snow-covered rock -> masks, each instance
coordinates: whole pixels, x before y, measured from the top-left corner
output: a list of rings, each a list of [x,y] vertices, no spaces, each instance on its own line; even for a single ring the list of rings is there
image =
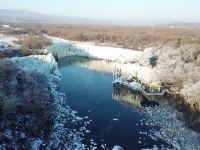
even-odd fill
[[[120,77],[113,81],[113,84],[118,84],[123,85],[136,91],[141,91],[141,84],[136,81],[127,82],[129,81],[127,81],[127,77],[123,76]]]

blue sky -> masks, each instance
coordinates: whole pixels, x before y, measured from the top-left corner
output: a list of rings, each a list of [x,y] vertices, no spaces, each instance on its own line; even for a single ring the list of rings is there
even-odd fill
[[[74,17],[88,18],[102,20],[108,20],[131,21],[148,23],[177,22],[200,22],[200,0],[0,0],[0,9],[12,9],[27,10],[36,12],[40,12],[46,14]]]

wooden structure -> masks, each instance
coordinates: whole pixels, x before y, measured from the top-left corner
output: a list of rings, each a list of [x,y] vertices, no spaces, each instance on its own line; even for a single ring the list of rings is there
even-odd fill
[[[164,95],[165,90],[164,92],[161,85],[161,83],[157,82],[153,82],[151,83],[146,84],[142,83],[141,85],[141,89],[142,93],[144,93],[146,95]]]
[[[153,83],[149,83],[148,85],[150,89],[151,92],[154,93],[160,93],[161,91],[161,86],[162,88],[161,83],[157,82],[151,82]]]

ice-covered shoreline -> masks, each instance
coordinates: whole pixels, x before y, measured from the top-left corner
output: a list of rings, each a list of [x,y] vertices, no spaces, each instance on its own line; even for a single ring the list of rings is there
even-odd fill
[[[181,150],[188,150],[190,149],[195,150],[199,150],[200,146],[200,135],[197,133],[186,127],[184,123],[183,122],[183,114],[179,112],[171,105],[166,101],[162,100],[159,105],[160,106],[150,107],[146,107],[146,115],[150,120],[151,123],[147,123],[150,124],[156,125],[160,127],[161,127],[161,129],[157,131],[153,131],[149,136],[153,138],[158,138],[163,140],[174,147],[174,149]]]

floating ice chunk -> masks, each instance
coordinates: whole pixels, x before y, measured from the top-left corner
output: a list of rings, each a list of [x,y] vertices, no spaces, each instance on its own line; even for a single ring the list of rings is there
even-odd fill
[[[106,149],[106,144],[102,144],[101,147],[104,149]]]
[[[38,139],[37,139],[33,141],[32,140],[32,144],[31,147],[32,145],[32,150],[38,150],[41,144],[42,144],[42,140]]]
[[[90,133],[90,131],[88,130],[84,131],[87,133]]]
[[[78,116],[75,118],[78,120],[83,120],[83,118]]]
[[[123,150],[123,148],[117,145],[115,145],[112,150]]]
[[[113,118],[113,121],[119,121],[119,119],[117,118]]]

